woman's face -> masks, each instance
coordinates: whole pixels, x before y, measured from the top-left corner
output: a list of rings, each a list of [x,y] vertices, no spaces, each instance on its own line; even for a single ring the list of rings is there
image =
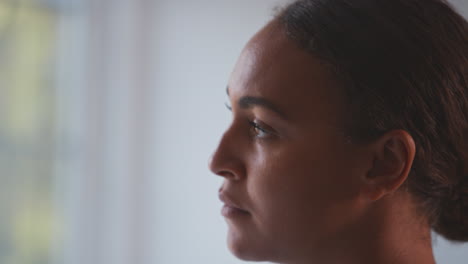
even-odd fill
[[[364,171],[359,160],[361,148],[348,142],[340,130],[344,114],[344,99],[328,71],[310,54],[302,50],[286,37],[274,21],[260,31],[245,47],[235,67],[228,85],[228,92],[233,118],[211,160],[210,167],[213,172],[226,178],[220,190],[220,196],[226,203],[242,209],[247,212],[223,210],[229,228],[227,245],[237,257],[247,260],[285,261],[309,254],[319,254],[320,250],[346,236],[352,229],[360,207],[358,198],[360,174]]]

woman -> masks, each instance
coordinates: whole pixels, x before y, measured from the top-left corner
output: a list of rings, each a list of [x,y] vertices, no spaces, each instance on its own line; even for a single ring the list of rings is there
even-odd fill
[[[380,263],[435,263],[431,246],[431,229],[452,241],[468,241],[468,23],[445,2],[437,0],[303,0],[290,4],[248,42],[236,65],[227,87],[233,118],[210,162],[211,171],[226,178],[218,194],[225,205],[222,210],[229,227],[228,247],[240,259],[284,263]]]

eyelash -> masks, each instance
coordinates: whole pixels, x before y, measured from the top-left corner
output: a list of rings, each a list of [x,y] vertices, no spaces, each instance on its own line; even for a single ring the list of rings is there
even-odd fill
[[[271,135],[273,133],[269,131],[269,129],[264,128],[262,125],[255,121],[252,121],[248,120],[248,122],[250,126],[250,130],[254,136],[256,138],[261,139],[265,139]],[[226,108],[230,111],[232,111],[232,107],[227,103],[225,103]],[[265,135],[260,135],[260,134],[264,134]]]
[[[264,128],[258,123],[254,121],[249,121],[249,123],[251,127],[252,132],[256,138],[263,139],[267,138],[271,133],[266,129]]]
[[[265,139],[273,133],[266,129],[256,121],[252,121],[248,120],[252,134],[254,134],[254,137],[260,139]],[[224,107],[225,105],[227,109],[232,112],[232,108],[228,103],[224,103]],[[264,134],[265,135],[260,135],[260,134]]]

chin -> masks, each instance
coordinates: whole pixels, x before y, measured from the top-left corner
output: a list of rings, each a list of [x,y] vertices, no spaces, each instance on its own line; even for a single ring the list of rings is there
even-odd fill
[[[267,245],[260,245],[258,238],[256,239],[245,237],[239,234],[233,233],[231,230],[228,235],[227,241],[228,247],[231,253],[237,258],[244,261],[254,261],[258,262],[262,261],[272,261],[273,257],[272,250],[268,250]]]
[[[265,256],[263,256],[257,252],[256,251],[256,250],[252,248],[248,248],[248,246],[246,245],[241,245],[229,243],[228,246],[231,253],[237,258],[244,261],[257,261],[255,262],[271,261],[270,259]]]

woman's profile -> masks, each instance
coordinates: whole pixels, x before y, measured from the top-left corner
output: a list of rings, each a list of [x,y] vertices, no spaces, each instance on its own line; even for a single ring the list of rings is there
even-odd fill
[[[228,247],[234,255],[243,260],[266,261],[291,264],[314,263],[326,264],[333,263],[412,263],[435,264],[432,248],[431,229],[450,240],[462,242],[468,241],[468,22],[446,2],[437,0],[298,0],[285,7],[249,41],[241,54],[228,83],[229,108],[232,112],[232,122],[224,134],[210,162],[210,170],[225,178],[218,195],[225,204],[222,213],[228,224]]]

